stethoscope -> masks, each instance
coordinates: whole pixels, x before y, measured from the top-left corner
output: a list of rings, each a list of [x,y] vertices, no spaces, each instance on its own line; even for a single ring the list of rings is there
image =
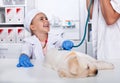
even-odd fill
[[[87,30],[87,26],[89,21],[90,15],[90,9],[92,5],[92,0],[90,0],[90,3],[88,9],[88,13],[85,25],[83,38],[82,39],[78,45],[74,45],[73,47],[78,47],[82,45],[85,39]]]

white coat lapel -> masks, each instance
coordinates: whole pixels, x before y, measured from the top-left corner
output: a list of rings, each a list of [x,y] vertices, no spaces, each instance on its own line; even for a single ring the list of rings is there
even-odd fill
[[[41,43],[38,38],[34,35],[35,36],[32,36],[28,38],[25,39],[25,41],[30,43],[31,44],[32,44],[33,48],[32,51],[33,56],[34,55],[37,60],[42,61],[44,60],[44,55],[43,55]]]
[[[34,53],[35,55],[37,60],[42,61],[44,60],[44,57],[42,49],[41,43],[35,35],[34,37],[34,41],[35,39],[34,43],[34,47],[33,51],[34,49]]]

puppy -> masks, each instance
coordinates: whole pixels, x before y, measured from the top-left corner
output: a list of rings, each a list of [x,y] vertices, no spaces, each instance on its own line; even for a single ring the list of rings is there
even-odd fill
[[[114,67],[114,65],[113,64],[102,61],[99,61],[93,58],[88,55],[75,51],[60,51],[53,49],[52,50],[48,50],[48,51],[45,57],[44,65],[49,68],[51,68],[58,72],[58,74],[60,77],[73,78],[84,77],[95,76],[98,72],[98,70],[107,69],[113,69]]]

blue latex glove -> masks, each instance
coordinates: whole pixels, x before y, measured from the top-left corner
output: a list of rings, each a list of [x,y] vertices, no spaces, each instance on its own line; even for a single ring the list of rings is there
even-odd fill
[[[68,40],[65,40],[64,42],[63,40],[62,47],[64,50],[71,50],[72,49],[74,45],[72,41]]]
[[[17,67],[33,67],[33,65],[30,61],[30,59],[26,54],[22,54],[19,58],[19,64],[18,62]]]

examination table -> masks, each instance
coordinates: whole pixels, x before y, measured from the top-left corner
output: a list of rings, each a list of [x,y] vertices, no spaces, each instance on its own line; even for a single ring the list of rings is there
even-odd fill
[[[18,63],[18,59],[0,59],[0,83],[120,83],[120,60],[112,60],[111,62],[115,65],[115,69],[113,70],[100,70],[96,76],[94,77],[79,78],[75,79],[71,78],[60,78],[57,73],[57,72],[51,69],[48,69],[42,66],[37,63],[35,62],[37,61],[33,61],[34,65],[34,67],[28,68],[17,68],[16,65]]]

